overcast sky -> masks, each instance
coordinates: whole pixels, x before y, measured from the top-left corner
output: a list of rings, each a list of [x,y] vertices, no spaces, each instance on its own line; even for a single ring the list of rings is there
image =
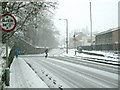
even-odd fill
[[[59,0],[59,5],[57,11],[56,9],[55,20],[54,19],[55,23],[55,24],[57,28],[60,32],[62,36],[65,36],[65,21],[63,20],[57,20],[60,18],[64,18],[68,19],[69,25],[69,33],[70,33],[76,30],[77,29],[82,30],[80,29],[88,27],[89,32],[90,30],[90,6],[89,2],[91,1],[92,5],[92,16],[93,28],[93,32],[98,32],[105,31],[111,28],[114,28],[118,26],[118,4],[119,0]]]

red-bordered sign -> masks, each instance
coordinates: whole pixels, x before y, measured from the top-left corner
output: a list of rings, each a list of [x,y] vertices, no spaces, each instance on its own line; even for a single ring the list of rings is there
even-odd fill
[[[15,17],[11,14],[5,14],[1,16],[0,17],[0,27],[3,31],[8,32],[9,32],[13,31],[16,27],[16,21]]]

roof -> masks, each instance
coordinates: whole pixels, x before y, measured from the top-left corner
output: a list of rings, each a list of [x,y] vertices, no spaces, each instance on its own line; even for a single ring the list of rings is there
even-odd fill
[[[96,35],[100,35],[112,32],[118,30],[120,30],[120,27],[116,27],[118,28],[113,28],[106,31],[101,32],[96,34]]]

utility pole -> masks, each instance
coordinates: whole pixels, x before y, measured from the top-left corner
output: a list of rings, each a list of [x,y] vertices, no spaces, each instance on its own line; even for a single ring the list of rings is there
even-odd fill
[[[91,1],[90,3],[90,23],[91,35],[91,50],[92,48],[92,12],[91,5]]]

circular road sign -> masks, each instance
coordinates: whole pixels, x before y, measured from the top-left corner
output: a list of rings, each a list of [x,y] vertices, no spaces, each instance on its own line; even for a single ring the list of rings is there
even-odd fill
[[[3,31],[8,32],[9,32],[13,31],[16,27],[16,21],[15,17],[11,14],[5,14],[1,16],[0,17],[0,27]]]

